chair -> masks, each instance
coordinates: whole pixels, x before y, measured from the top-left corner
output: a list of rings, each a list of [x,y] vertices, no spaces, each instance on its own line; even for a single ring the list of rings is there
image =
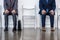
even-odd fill
[[[57,28],[60,29],[59,25],[60,27],[60,25],[59,21],[60,23],[60,8],[57,8]]]
[[[35,8],[37,7],[31,8],[26,8],[22,6],[22,25],[23,29],[25,27],[29,28],[27,27],[34,27],[36,29],[37,26],[36,25],[37,20],[36,19],[36,9]]]

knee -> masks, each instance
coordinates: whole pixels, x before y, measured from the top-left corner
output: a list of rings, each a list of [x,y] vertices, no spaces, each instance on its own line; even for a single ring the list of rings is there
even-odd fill
[[[4,15],[7,16],[9,15],[5,13]]]
[[[54,14],[50,14],[50,16],[54,16]]]
[[[12,14],[13,18],[16,18],[16,14]]]
[[[43,19],[45,19],[46,15],[44,14],[40,17]]]
[[[15,16],[17,15],[12,13],[13,16]]]
[[[47,14],[42,14],[42,16],[45,16]]]
[[[54,16],[55,13],[50,13],[51,16]]]
[[[50,18],[54,18],[54,15],[50,14]]]
[[[42,15],[46,15],[46,13],[42,13]]]

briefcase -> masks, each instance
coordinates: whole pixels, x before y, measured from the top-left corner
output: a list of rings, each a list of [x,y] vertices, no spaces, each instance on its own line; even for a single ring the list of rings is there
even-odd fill
[[[21,20],[18,20],[18,31],[21,31]]]

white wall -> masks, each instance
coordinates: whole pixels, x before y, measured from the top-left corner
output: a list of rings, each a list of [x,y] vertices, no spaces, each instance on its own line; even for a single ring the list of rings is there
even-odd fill
[[[18,12],[19,14],[18,19],[21,20],[22,20],[22,6],[25,8],[30,8],[28,9],[33,8],[36,6],[36,12],[37,16],[36,14],[37,18],[37,27],[38,27],[42,26],[40,25],[41,23],[40,22],[41,18],[40,20],[40,15],[38,14],[39,10],[39,0],[18,0]],[[56,5],[57,3],[58,8],[60,8],[59,3],[60,5],[60,1],[58,0],[56,0]],[[3,13],[3,0],[1,0],[0,4],[2,7],[2,13]],[[2,15],[2,20],[3,24],[2,22],[2,27],[4,27],[4,19],[3,14]],[[56,24],[55,22],[55,27],[57,27],[57,23],[56,25],[57,21],[56,23],[57,19],[57,16],[56,17],[55,15],[55,20]],[[49,27],[49,23],[48,21],[48,26],[46,27]],[[57,14],[57,13],[56,11],[56,16]],[[48,16],[47,18],[49,19]],[[30,12],[29,14],[31,14]],[[60,12],[59,11],[59,13],[60,13]],[[25,14],[26,14],[26,13],[25,12]],[[32,14],[33,14],[33,13],[32,12]],[[60,28],[60,27],[59,26],[59,28]]]

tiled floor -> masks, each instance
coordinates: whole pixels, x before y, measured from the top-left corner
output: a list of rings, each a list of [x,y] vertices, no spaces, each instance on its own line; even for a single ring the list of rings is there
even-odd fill
[[[3,28],[1,31],[0,29],[0,40],[60,40],[60,31],[57,31],[57,29],[53,32],[51,32],[48,28],[46,32],[44,32],[39,29],[35,29],[31,28],[32,29],[22,29],[24,30],[17,32],[19,31],[13,32],[12,33],[12,29],[8,29],[10,30],[8,32],[4,32]],[[2,31],[2,35],[1,33]]]

